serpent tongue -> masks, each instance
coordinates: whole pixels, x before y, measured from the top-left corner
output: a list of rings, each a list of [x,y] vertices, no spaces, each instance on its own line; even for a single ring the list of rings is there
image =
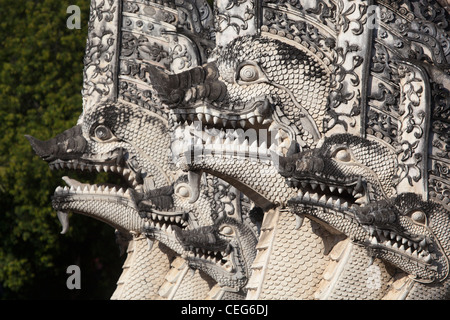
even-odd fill
[[[189,203],[195,203],[199,197],[200,193],[200,185],[202,173],[201,171],[189,171],[188,173],[188,177],[189,185],[192,191]]]
[[[87,185],[89,184],[84,184],[74,179],[69,178],[68,176],[65,176],[61,179],[70,187],[81,187]]]

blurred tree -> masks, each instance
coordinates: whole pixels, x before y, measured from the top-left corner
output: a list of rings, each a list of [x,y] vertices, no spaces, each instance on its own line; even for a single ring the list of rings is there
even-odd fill
[[[86,41],[90,0],[0,0],[0,40],[1,44],[0,55],[0,299],[48,299],[53,298],[106,299],[111,296],[120,273],[124,257],[120,257],[114,239],[114,230],[107,225],[79,215],[72,215],[70,231],[64,235],[59,234],[61,228],[51,205],[51,196],[54,190],[61,182],[61,172],[52,173],[45,162],[36,157],[24,135],[29,134],[44,140],[52,137],[75,124],[82,108],[81,97],[83,58]],[[81,267],[81,290],[70,290],[66,288],[66,268],[73,263]],[[78,5],[81,10],[81,29],[70,29],[65,26],[70,15],[66,11],[69,5]]]

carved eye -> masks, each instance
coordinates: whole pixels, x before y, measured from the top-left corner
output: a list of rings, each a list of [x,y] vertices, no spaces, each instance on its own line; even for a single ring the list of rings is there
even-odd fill
[[[238,68],[237,76],[236,79],[238,83],[243,84],[248,84],[258,82],[266,81],[266,78],[264,74],[258,65],[252,62],[243,62]]]
[[[425,225],[426,223],[426,216],[424,212],[420,210],[416,210],[418,211],[414,211],[411,215],[411,218],[414,222],[418,224],[422,224]]]
[[[239,76],[240,80],[248,82],[257,81],[255,80],[259,79],[259,71],[256,66],[252,65],[246,65],[242,67],[239,72]]]
[[[97,126],[94,132],[95,137],[102,141],[106,141],[112,138],[113,136],[112,131],[111,133],[110,129],[103,125],[98,125],[100,126]]]
[[[220,234],[227,236],[233,236],[234,234],[234,230],[229,226],[222,226],[219,231]]]
[[[347,162],[351,161],[352,157],[351,154],[348,149],[344,148],[340,149],[339,148],[336,152],[335,150],[334,157],[335,159],[342,162]]]
[[[183,183],[178,185],[175,190],[176,194],[182,197],[186,198],[190,197],[191,190],[190,189],[189,185]]]

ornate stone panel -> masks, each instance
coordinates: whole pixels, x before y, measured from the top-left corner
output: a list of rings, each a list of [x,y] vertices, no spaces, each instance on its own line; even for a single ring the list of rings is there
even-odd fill
[[[116,173],[128,182],[126,186],[88,185],[65,177],[68,187],[56,189],[52,204],[67,230],[67,212],[73,211],[103,220],[116,228],[129,255],[113,299],[448,299],[450,287],[448,280],[450,247],[448,234],[450,203],[450,13],[447,1],[371,0],[216,0],[211,8],[205,0],[92,0],[85,60],[82,113],[77,125],[47,142],[29,136],[33,149],[53,167]],[[159,270],[151,277],[148,270]],[[148,240],[149,250],[142,250]]]

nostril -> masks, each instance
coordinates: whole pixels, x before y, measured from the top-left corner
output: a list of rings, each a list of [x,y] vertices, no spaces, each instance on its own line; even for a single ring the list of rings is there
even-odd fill
[[[309,171],[314,170],[314,165],[315,167],[314,160],[315,159],[307,157],[309,158],[304,158],[300,160],[297,161],[296,166],[296,171]]]
[[[315,172],[322,172],[324,168],[324,163],[323,159],[319,158],[313,158],[315,159],[311,159],[312,163],[313,169]]]
[[[308,166],[308,163],[306,159],[301,159],[303,160],[298,160],[296,163],[296,169],[297,173],[299,171],[306,171]]]

